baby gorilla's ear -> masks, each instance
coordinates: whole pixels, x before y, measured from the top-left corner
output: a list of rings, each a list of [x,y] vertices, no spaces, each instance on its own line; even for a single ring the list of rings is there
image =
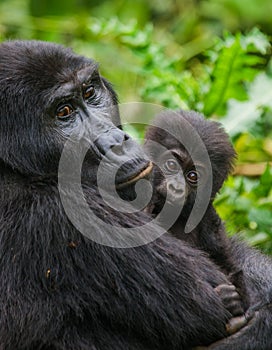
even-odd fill
[[[205,145],[208,152],[212,167],[213,177],[213,197],[220,190],[224,182],[233,170],[236,157],[236,153],[231,143],[228,135],[221,124],[217,122],[204,119],[201,124],[204,124],[198,126],[197,129]]]

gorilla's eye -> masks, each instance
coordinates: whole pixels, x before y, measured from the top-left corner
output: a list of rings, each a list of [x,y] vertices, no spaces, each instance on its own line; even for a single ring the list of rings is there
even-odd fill
[[[170,159],[166,161],[164,165],[166,169],[167,170],[171,172],[177,172],[180,168],[178,162],[173,159]]]
[[[90,85],[92,86],[87,87],[85,91],[83,96],[85,100],[89,99],[95,95],[95,90],[94,86]]]
[[[197,184],[198,180],[198,173],[195,171],[189,171],[186,176],[188,180],[191,184]]]
[[[70,104],[65,104],[67,105],[60,105],[62,106],[58,107],[57,112],[56,114],[58,118],[63,119],[70,116],[74,111],[74,110]]]

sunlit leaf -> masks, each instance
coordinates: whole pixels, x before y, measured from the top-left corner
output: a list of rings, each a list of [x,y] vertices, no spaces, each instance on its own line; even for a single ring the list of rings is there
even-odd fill
[[[230,100],[228,106],[228,112],[225,118],[221,120],[227,131],[233,136],[248,130],[253,126],[255,122],[259,119],[263,112],[263,108],[266,107],[272,108],[272,80],[269,76],[264,73],[260,73],[251,85],[248,93],[249,97],[249,101],[244,101]]]

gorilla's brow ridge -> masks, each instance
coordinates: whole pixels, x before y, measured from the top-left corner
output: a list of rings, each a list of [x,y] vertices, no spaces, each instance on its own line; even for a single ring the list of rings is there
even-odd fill
[[[75,97],[80,96],[83,84],[90,84],[93,77],[99,75],[98,70],[98,64],[92,64],[79,70],[73,78],[72,77],[68,80],[66,82],[60,83],[58,87],[54,89],[54,98],[49,100],[50,104],[60,103],[62,101],[66,101]]]
[[[92,64],[86,67],[85,67],[77,72],[77,78],[78,82],[82,85],[84,83],[90,83],[91,79],[93,76],[98,74],[98,69],[99,65],[96,63],[92,63]]]

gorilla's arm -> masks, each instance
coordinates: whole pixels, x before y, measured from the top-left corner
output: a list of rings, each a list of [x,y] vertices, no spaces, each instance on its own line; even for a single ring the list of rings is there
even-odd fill
[[[231,240],[232,244],[232,252],[239,262],[240,266],[243,270],[245,279],[251,299],[251,310],[256,311],[254,316],[247,326],[234,335],[216,343],[209,347],[209,349],[218,350],[231,350],[235,349],[252,350],[268,350],[272,349],[272,259],[262,254],[256,250],[250,248],[243,243],[234,238]]]

